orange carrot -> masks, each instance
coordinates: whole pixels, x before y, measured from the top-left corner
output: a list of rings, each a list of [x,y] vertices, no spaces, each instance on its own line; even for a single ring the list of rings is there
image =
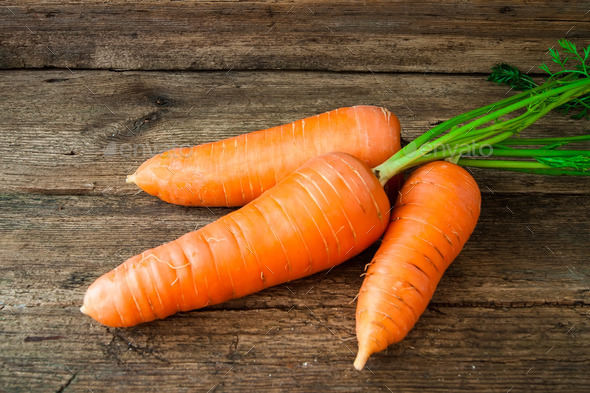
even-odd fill
[[[391,222],[384,236],[382,244],[370,264],[358,296],[356,319],[356,328],[359,350],[354,365],[359,371],[364,367],[369,356],[403,339],[417,321],[429,302],[443,273],[461,250],[474,229],[480,212],[480,192],[474,179],[462,167],[443,161],[436,161],[423,166],[413,172],[403,186],[391,215]]]
[[[355,106],[335,110],[280,126],[190,148],[179,148],[159,154],[143,163],[127,181],[136,183],[141,189],[170,203],[191,206],[241,206],[253,200],[313,157],[337,151],[353,155],[371,167],[378,165],[400,149],[400,127],[398,119],[386,109],[372,106]]]
[[[275,285],[333,267],[359,253],[380,237],[388,224],[390,206],[383,188],[369,167],[354,157],[344,153],[331,153],[311,160],[285,178],[276,186],[245,206],[196,231],[187,234],[176,240],[134,256],[112,271],[97,279],[88,289],[81,310],[103,324],[117,327],[130,326],[168,316],[180,311],[192,310],[247,295]]]
[[[188,310],[227,300],[331,267],[357,254],[382,234],[389,219],[389,203],[382,187],[394,176],[416,165],[446,157],[458,159],[474,145],[497,144],[520,132],[548,112],[588,92],[590,88],[590,79],[557,86],[553,81],[532,90],[447,120],[414,140],[383,163],[371,170],[362,161],[344,153],[331,153],[312,160],[246,206],[197,231],[132,258],[91,285],[85,297],[82,310],[105,324],[126,326],[167,316],[178,310]],[[362,366],[370,355],[404,336],[424,309],[443,271],[461,249],[474,227],[479,213],[479,192],[475,183],[464,171],[448,169],[454,165],[443,163],[426,167],[442,169],[429,173],[418,169],[405,188],[384,246],[392,245],[381,252],[369,270],[370,285],[361,293],[358,332],[360,348],[356,366]],[[390,253],[399,258],[399,268],[393,268],[399,279],[387,285],[392,278],[380,256]],[[385,287],[388,293],[376,290],[382,296],[369,305],[365,300],[371,285],[375,288]],[[524,114],[504,120],[500,119],[525,107]],[[285,169],[279,160],[272,168],[274,174]],[[396,320],[387,318],[402,307],[409,307],[396,314]],[[235,169],[242,166],[240,160],[234,156]],[[246,190],[238,180],[241,192]]]

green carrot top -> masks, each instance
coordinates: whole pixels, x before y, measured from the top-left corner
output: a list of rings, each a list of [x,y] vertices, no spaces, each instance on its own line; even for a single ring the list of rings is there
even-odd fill
[[[488,80],[509,85],[515,89],[524,91],[511,97],[452,118],[434,127],[411,142],[384,163],[373,169],[383,185],[395,175],[417,165],[436,160],[446,159],[461,165],[520,171],[549,175],[590,175],[590,150],[559,150],[558,148],[572,142],[590,141],[590,136],[529,139],[515,138],[526,128],[551,111],[556,110],[578,119],[590,119],[590,46],[579,51],[572,42],[560,39],[559,44],[562,51],[549,49],[551,59],[560,68],[553,73],[545,63],[538,67],[548,74],[546,80],[540,86],[530,77],[516,68],[506,64],[495,66]],[[514,148],[520,145],[537,146],[532,149]],[[505,157],[519,158],[506,161]]]

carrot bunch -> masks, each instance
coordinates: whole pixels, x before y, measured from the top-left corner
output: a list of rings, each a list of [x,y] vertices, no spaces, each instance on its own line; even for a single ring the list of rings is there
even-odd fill
[[[130,179],[146,191],[168,202],[187,205],[245,206],[196,231],[135,256],[96,280],[87,291],[81,311],[105,325],[123,327],[222,302],[330,268],[363,251],[386,231],[382,244],[369,267],[358,298],[357,319],[358,354],[354,366],[361,370],[370,355],[402,339],[414,325],[430,300],[443,273],[465,244],[476,224],[480,209],[480,194],[474,179],[457,165],[480,164],[487,167],[512,170],[540,171],[545,174],[590,174],[583,153],[555,155],[548,149],[538,149],[533,156],[541,165],[503,159],[461,158],[465,154],[483,146],[495,146],[502,150],[517,140],[516,135],[552,110],[576,103],[583,109],[590,90],[590,77],[585,68],[577,73],[550,79],[545,83],[503,100],[471,111],[441,123],[400,150],[398,119],[385,109],[365,106],[344,108],[282,126],[210,144],[166,152],[146,161]],[[383,185],[408,169],[421,165],[404,184],[392,212]],[[496,157],[520,157],[504,151]]]

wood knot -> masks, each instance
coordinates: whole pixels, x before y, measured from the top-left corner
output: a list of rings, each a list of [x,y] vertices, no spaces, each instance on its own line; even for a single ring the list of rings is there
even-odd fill
[[[153,100],[154,104],[159,107],[170,107],[174,105],[174,101],[167,97],[163,96],[156,96]]]

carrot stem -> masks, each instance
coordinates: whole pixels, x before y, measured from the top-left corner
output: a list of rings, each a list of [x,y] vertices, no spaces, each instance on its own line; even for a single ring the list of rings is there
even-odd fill
[[[461,166],[493,169],[500,169],[504,170],[524,172],[543,175],[565,175],[586,176],[590,176],[590,171],[556,168],[538,162],[528,161],[496,160],[480,159],[460,158],[456,163]]]
[[[489,149],[491,155],[499,157],[566,157],[584,155],[590,155],[590,150],[557,150],[535,149],[504,149],[498,148],[491,146]]]
[[[418,137],[407,145],[409,151],[420,146],[434,137],[468,120],[473,119],[488,113],[495,108],[500,109],[522,100],[524,98],[531,96],[531,93],[535,93],[543,89],[547,89],[558,84],[558,81],[552,81],[543,85],[515,95],[499,101],[454,117],[434,127],[427,132]],[[397,153],[396,155],[400,156],[405,153]]]
[[[463,149],[457,150],[456,154],[449,154],[444,151],[439,151],[428,154],[416,161],[417,165],[437,160],[442,160],[451,157],[465,154],[466,158],[479,157],[528,157],[562,157],[585,156],[590,156],[590,150],[557,150],[535,149],[511,149],[499,148],[495,145],[483,144],[472,144]]]
[[[545,138],[510,138],[505,140],[504,143],[506,145],[543,145],[547,144],[567,142],[567,143],[589,141],[590,139],[590,134],[585,135],[567,137]]]
[[[471,148],[467,143],[486,143],[490,145],[502,142],[523,130],[552,110],[590,91],[590,78],[566,83],[562,81],[549,82],[537,88],[526,91],[511,98],[518,97],[518,100],[503,100],[497,103],[501,108],[495,111],[491,112],[495,105],[491,105],[472,111],[449,120],[430,130],[402,149],[385,162],[373,169],[381,184],[385,184],[393,176],[417,165],[437,159],[433,157],[423,158],[435,150],[444,146],[442,156],[449,157],[462,154]],[[523,108],[527,108],[524,113],[514,118],[502,121],[501,118]],[[470,119],[481,114],[482,109],[487,109],[487,113],[463,125],[464,119]],[[433,136],[440,134],[448,130],[446,134],[432,140]],[[490,122],[494,124],[479,128]]]

